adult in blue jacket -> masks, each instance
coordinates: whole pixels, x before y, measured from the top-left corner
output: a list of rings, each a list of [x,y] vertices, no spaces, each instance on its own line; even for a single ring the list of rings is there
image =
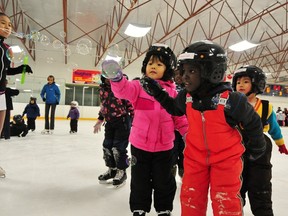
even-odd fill
[[[59,103],[61,94],[59,89],[57,85],[55,83],[55,78],[53,75],[49,75],[47,78],[48,83],[44,85],[40,94],[40,95],[42,99],[45,103],[45,128],[42,132],[42,134],[52,134],[54,129],[55,115],[56,107]],[[49,117],[50,108],[51,108],[50,123],[49,121]]]

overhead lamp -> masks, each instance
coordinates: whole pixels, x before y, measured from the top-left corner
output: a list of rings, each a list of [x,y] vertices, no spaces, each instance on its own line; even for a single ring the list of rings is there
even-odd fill
[[[128,24],[128,25],[124,33],[129,36],[134,37],[142,37],[144,36],[150,31],[151,27],[151,26],[140,24]]]
[[[229,50],[230,49],[234,51],[238,52],[250,49],[251,48],[252,48],[257,46],[261,44],[258,44],[252,43],[246,40],[244,40],[242,41],[237,43],[233,45],[229,46]]]

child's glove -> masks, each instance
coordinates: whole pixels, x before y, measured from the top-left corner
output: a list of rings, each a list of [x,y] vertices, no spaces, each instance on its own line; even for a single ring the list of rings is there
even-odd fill
[[[256,146],[251,145],[251,142],[249,141],[246,147],[246,154],[247,158],[251,161],[254,161],[258,159],[264,155],[266,150],[266,142],[264,143],[261,144],[263,145]]]
[[[288,153],[288,151],[284,143],[283,145],[279,146],[279,152],[282,154],[283,153],[287,155]]]
[[[97,133],[101,131],[101,125],[103,124],[103,120],[98,120],[94,126],[94,133]]]
[[[42,100],[43,100],[44,103],[46,100],[46,98],[44,96]]]
[[[109,79],[114,82],[120,81],[122,79],[123,75],[120,65],[114,60],[104,60],[102,64],[102,74],[105,78]]]
[[[140,81],[142,87],[145,91],[148,94],[152,96],[156,96],[160,94],[163,90],[163,89],[157,81],[145,76],[146,77],[141,78]]]

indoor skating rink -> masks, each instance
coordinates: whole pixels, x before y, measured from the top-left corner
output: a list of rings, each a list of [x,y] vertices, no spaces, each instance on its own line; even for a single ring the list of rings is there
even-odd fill
[[[80,120],[77,134],[69,134],[69,120],[56,120],[54,135],[40,135],[44,124],[44,120],[36,120],[36,131],[28,133],[27,137],[13,137],[9,140],[0,140],[0,166],[6,170],[6,178],[0,178],[0,216],[7,216],[112,216],[116,215],[123,216],[127,216],[131,215],[128,202],[129,198],[130,167],[127,171],[128,177],[126,185],[116,189],[108,185],[98,184],[97,176],[106,171],[102,155],[103,127],[100,134],[93,134],[93,127],[95,121]],[[278,148],[274,145],[272,158],[273,168],[273,196],[274,212],[275,216],[287,216],[288,194],[288,155],[282,155],[278,152]],[[177,192],[174,203],[173,216],[180,216],[179,190],[181,185],[181,181],[177,176]],[[287,145],[288,137],[288,127],[281,129]],[[245,216],[252,216],[248,206],[244,207]],[[211,207],[209,203],[207,216],[212,216]],[[153,207],[148,216],[156,215]]]

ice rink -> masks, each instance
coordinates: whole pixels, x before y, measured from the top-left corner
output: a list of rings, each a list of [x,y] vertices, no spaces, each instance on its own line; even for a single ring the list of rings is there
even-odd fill
[[[93,129],[94,121],[79,121],[79,130],[77,134],[69,135],[69,120],[56,120],[54,135],[40,135],[44,124],[44,120],[36,120],[36,131],[29,133],[25,138],[13,137],[9,140],[0,140],[0,166],[4,168],[7,174],[6,178],[0,178],[0,216],[7,216],[109,216],[127,216],[132,215],[129,209],[129,195],[130,169],[127,170],[128,177],[126,185],[120,188],[116,189],[108,185],[98,184],[97,176],[107,171],[102,158],[102,151],[103,129],[100,134],[93,134]],[[278,149],[274,143],[272,160],[273,166],[273,198],[274,212],[275,216],[287,216],[288,197],[288,155],[281,155],[278,151]],[[177,176],[177,192],[174,203],[173,216],[180,216],[179,190],[181,185],[181,181]],[[288,127],[281,129],[287,145],[288,143]],[[245,216],[252,216],[248,206],[244,207]],[[209,203],[207,216],[213,215]],[[152,206],[152,210],[147,216],[157,215]]]

